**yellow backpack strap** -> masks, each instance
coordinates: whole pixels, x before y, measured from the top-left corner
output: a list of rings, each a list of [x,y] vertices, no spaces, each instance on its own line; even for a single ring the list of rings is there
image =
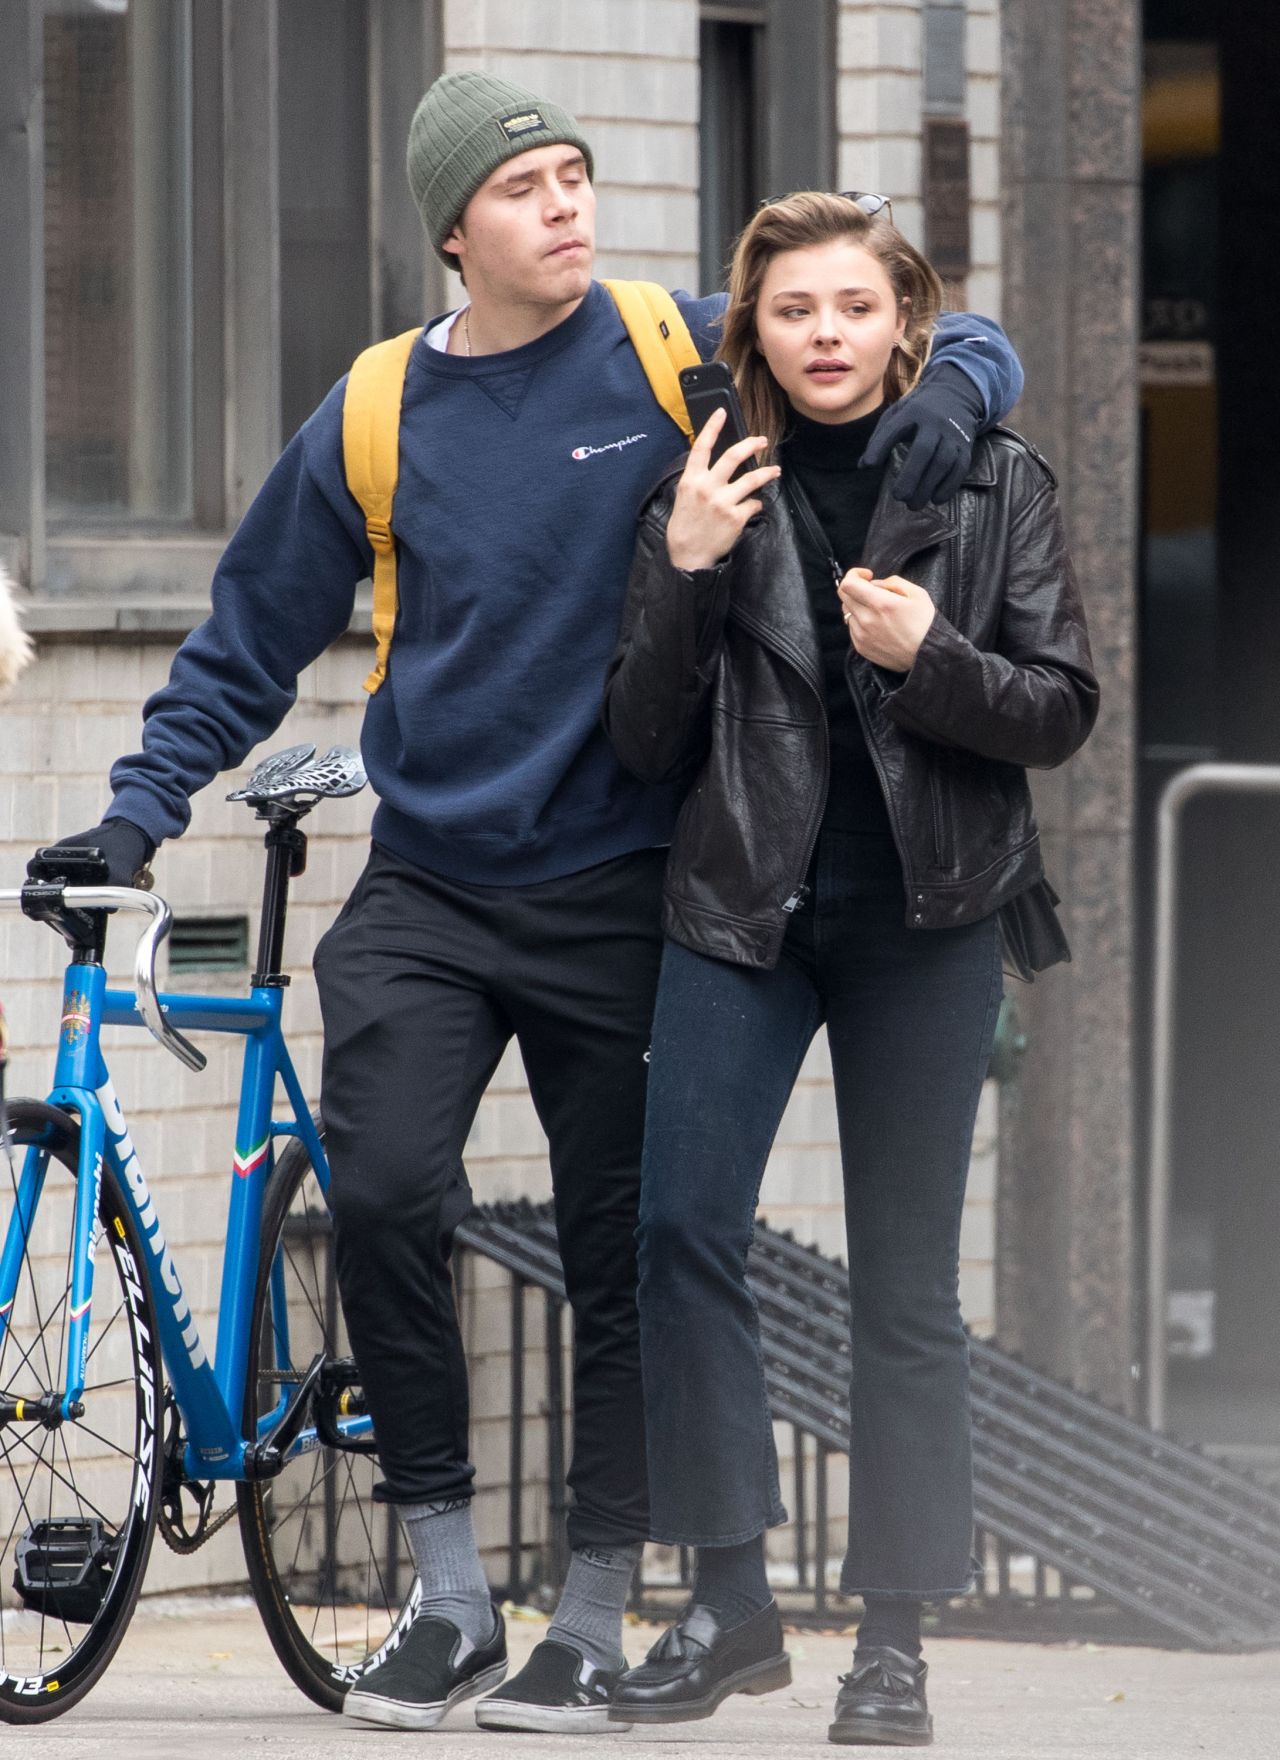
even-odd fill
[[[684,319],[671,295],[657,283],[607,279],[603,284],[615,302],[657,402],[692,443],[693,433],[677,375],[682,368],[699,364],[702,360]]]
[[[369,347],[358,356],[349,373],[343,408],[343,455],[347,485],[365,515],[366,530],[374,555],[373,590],[373,628],[377,660],[363,687],[372,695],[384,680],[398,606],[397,556],[390,518],[398,479],[400,417],[404,382],[411,349],[421,330],[415,329]]]

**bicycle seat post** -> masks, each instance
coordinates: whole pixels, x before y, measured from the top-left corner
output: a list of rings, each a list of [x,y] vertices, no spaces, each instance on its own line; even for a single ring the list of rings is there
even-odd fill
[[[254,987],[285,987],[289,982],[289,977],[281,972],[289,881],[303,873],[306,863],[307,838],[298,825],[299,813],[285,806],[269,803],[260,808],[257,816],[271,822],[263,842],[268,854],[255,970],[251,980]]]
[[[228,794],[227,800],[247,802],[255,807],[256,817],[270,825],[264,839],[268,857],[259,940],[252,986],[284,987],[289,981],[281,972],[289,880],[305,871],[307,838],[298,828],[298,821],[323,798],[355,795],[368,781],[358,755],[348,748],[334,747],[321,759],[315,759],[314,744],[291,746],[260,761],[245,786]]]

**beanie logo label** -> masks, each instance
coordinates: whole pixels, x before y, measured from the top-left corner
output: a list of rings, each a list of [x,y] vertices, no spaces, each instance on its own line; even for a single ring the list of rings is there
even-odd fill
[[[545,129],[547,125],[538,109],[528,109],[498,117],[496,122],[510,141],[530,132]]]

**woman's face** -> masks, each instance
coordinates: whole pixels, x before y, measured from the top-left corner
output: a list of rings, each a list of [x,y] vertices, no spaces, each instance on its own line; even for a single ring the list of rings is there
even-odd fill
[[[839,240],[775,255],[765,273],[756,307],[757,346],[793,407],[808,418],[827,423],[845,422],[874,410],[883,401],[883,381],[894,344],[904,333],[907,315],[898,308],[887,273],[875,256],[853,240]]]

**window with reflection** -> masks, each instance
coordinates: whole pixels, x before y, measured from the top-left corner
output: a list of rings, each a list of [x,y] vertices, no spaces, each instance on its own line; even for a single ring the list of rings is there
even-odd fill
[[[48,504],[52,518],[127,517],[134,522],[184,520],[191,511],[191,239],[190,0],[48,0],[44,22],[45,181],[44,194],[46,458]]]

